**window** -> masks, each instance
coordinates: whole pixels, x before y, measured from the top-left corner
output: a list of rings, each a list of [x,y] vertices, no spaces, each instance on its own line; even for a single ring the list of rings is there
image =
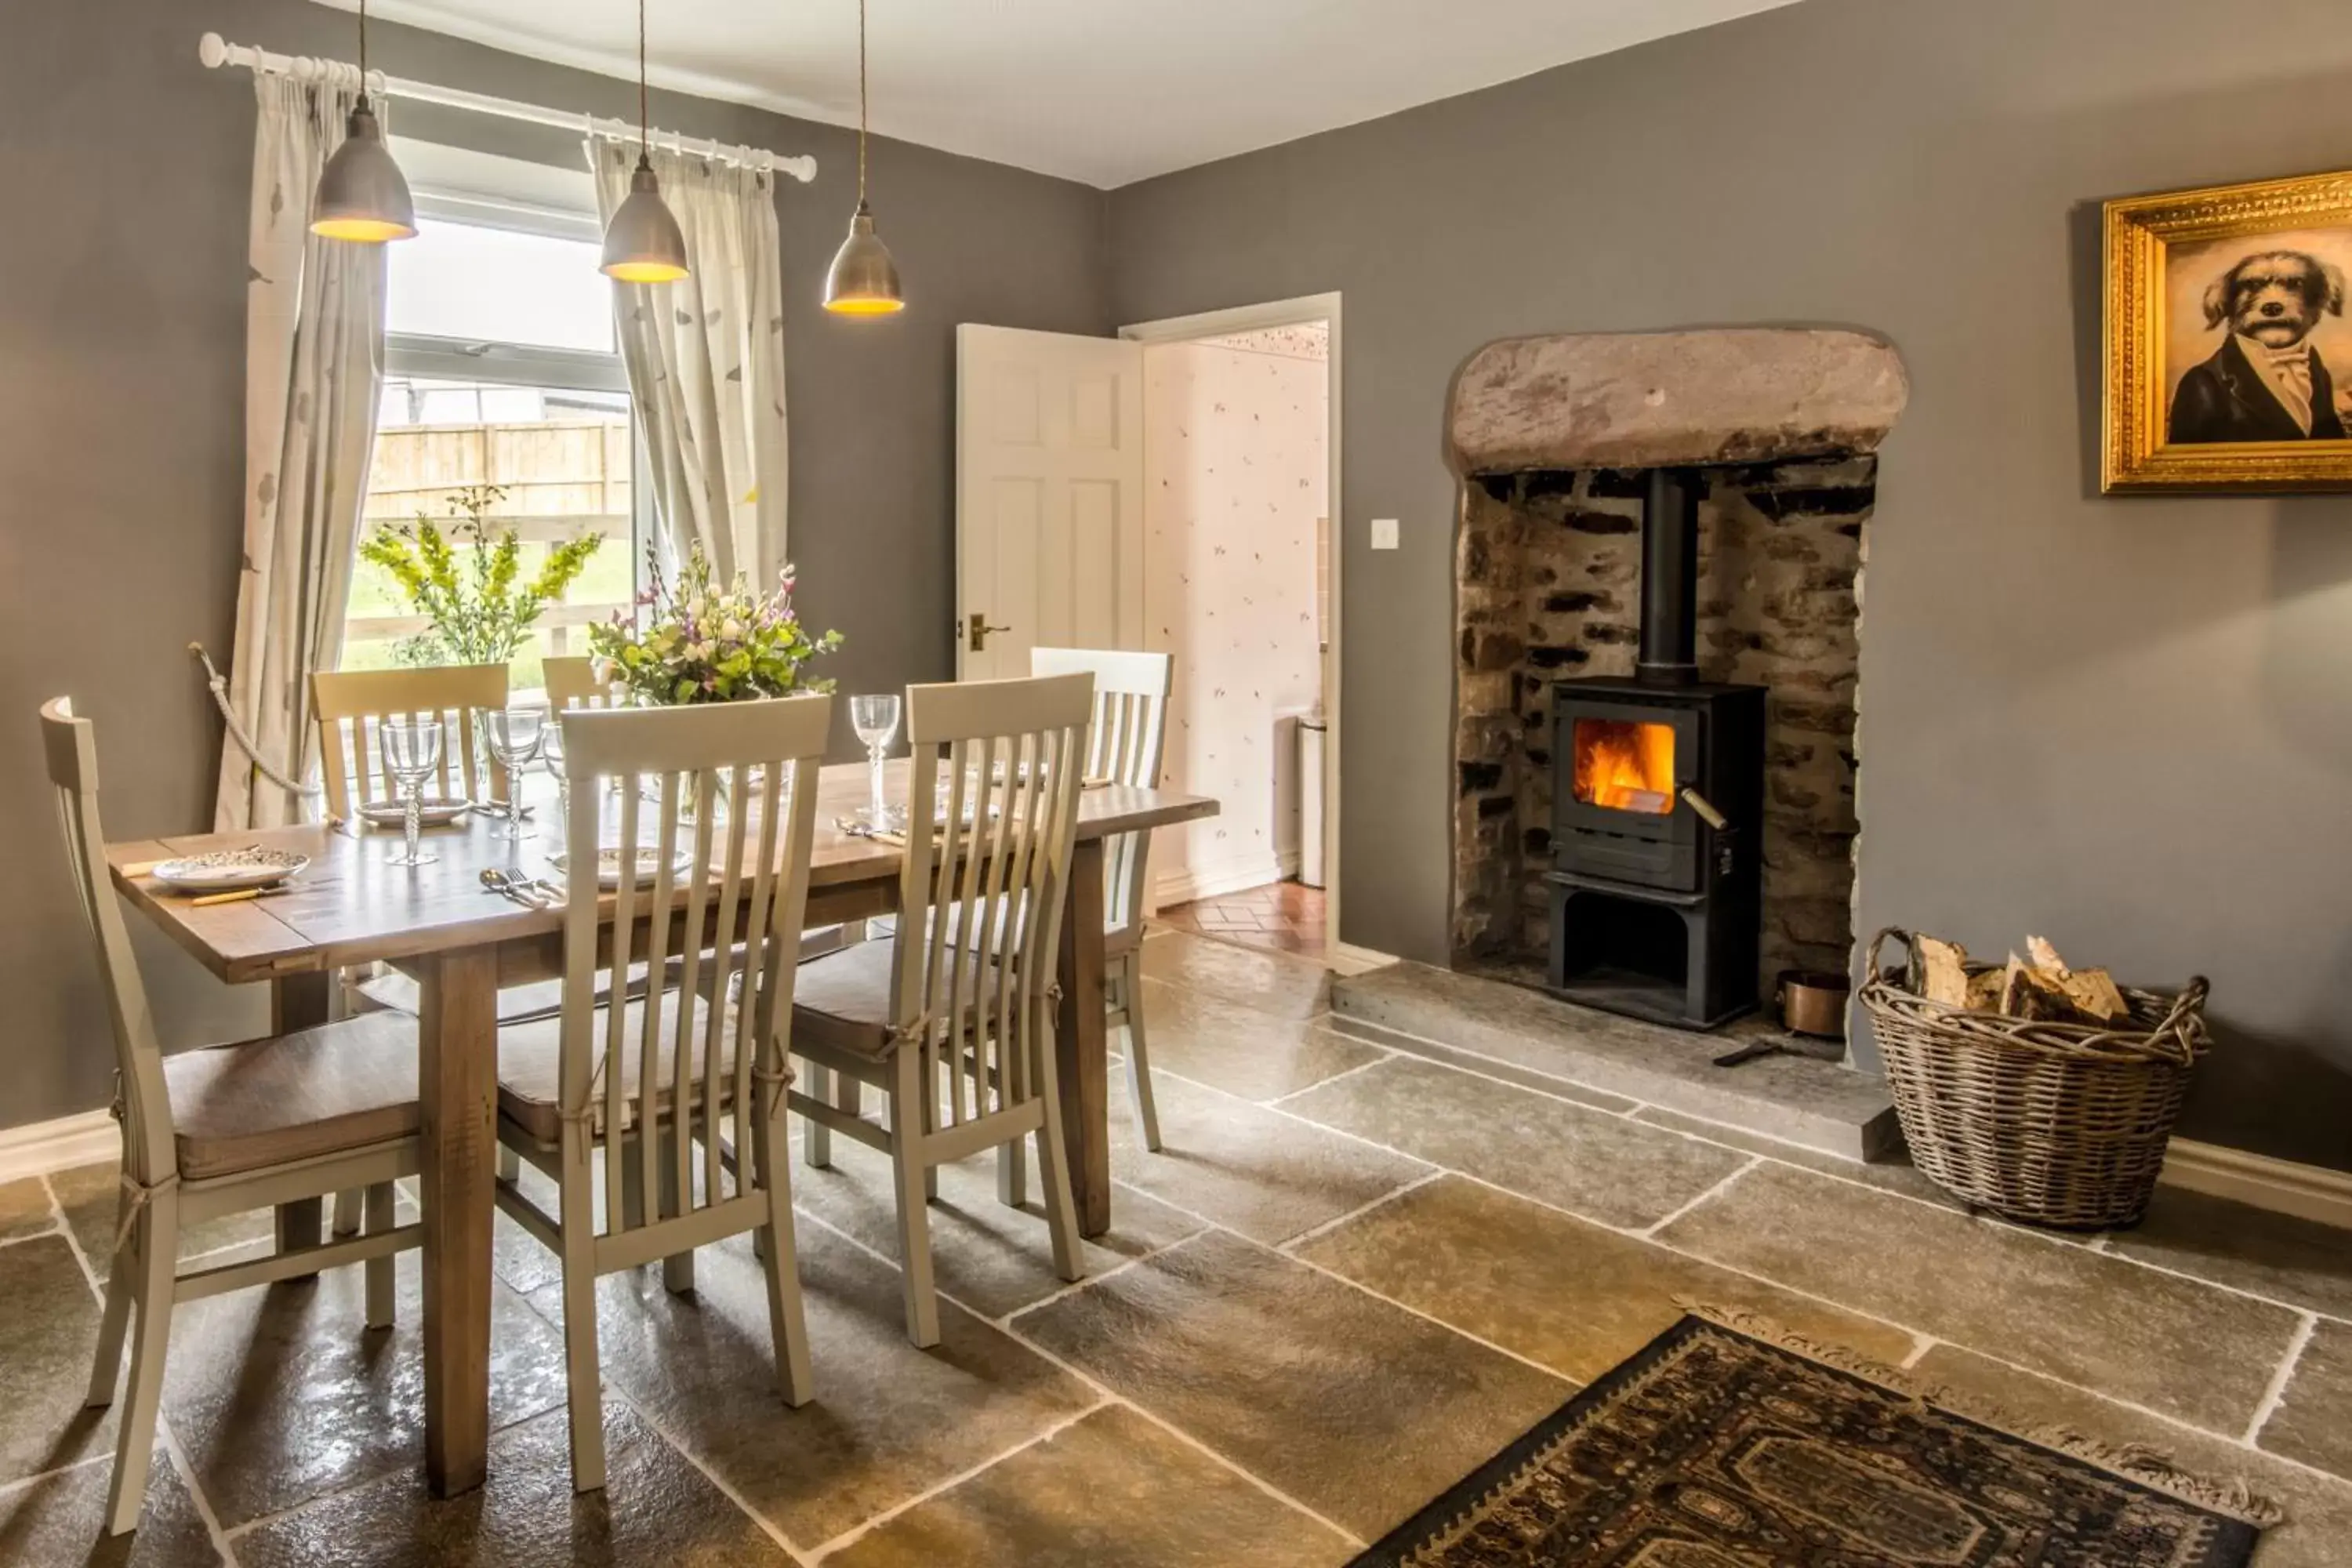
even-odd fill
[[[634,414],[614,335],[609,282],[599,273],[594,211],[486,201],[481,174],[506,161],[468,158],[466,192],[418,188],[419,237],[388,248],[386,374],[361,536],[423,517],[447,530],[467,489],[488,484],[504,489],[485,521],[518,531],[525,578],[538,570],[551,545],[590,531],[606,541],[560,601],[548,606],[511,666],[514,690],[540,689],[544,657],[587,652],[583,628],[630,605],[647,524]],[[414,641],[428,628],[383,568],[355,563],[341,668],[378,668],[432,657]],[[543,202],[548,169],[533,168],[534,201]]]

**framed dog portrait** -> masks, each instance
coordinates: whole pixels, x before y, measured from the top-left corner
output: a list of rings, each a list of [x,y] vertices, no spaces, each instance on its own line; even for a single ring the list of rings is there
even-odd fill
[[[2347,279],[2352,279],[2352,172],[2113,200],[2105,205],[2105,368],[2103,487],[2106,492],[2352,490],[2352,319],[2346,315]]]

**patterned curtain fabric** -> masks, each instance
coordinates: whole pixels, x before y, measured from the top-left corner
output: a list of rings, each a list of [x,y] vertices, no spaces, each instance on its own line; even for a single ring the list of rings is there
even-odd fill
[[[353,69],[348,79],[321,85],[257,74],[257,119],[249,234],[245,529],[229,705],[266,761],[289,777],[309,777],[318,746],[310,714],[309,674],[339,662],[358,523],[366,488],[382,383],[384,258],[382,247],[321,239],[308,232],[310,204],[323,164],[341,141],[359,82]],[[302,804],[263,778],[235,740],[225,736],[215,806],[215,831],[275,826],[297,819]]]
[[[772,585],[785,566],[788,472],[780,227],[774,200],[774,174],[656,149],[652,154],[662,194],[683,230],[691,277],[667,285],[614,285],[619,342],[648,449],[657,514],[667,542],[678,553],[698,539],[723,579],[741,569],[761,587]],[[639,152],[635,142],[597,136],[588,145],[603,217],[607,221],[625,196]]]

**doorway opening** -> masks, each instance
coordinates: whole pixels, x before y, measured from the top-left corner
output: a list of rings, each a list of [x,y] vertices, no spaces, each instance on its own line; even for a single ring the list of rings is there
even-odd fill
[[[1173,657],[1165,778],[1168,788],[1215,796],[1223,805],[1216,817],[1160,831],[1151,853],[1153,896],[1161,924],[1231,942],[1328,960],[1338,952],[1339,313],[1337,296],[1321,296],[1123,328],[1120,336],[1143,345],[1142,647]]]

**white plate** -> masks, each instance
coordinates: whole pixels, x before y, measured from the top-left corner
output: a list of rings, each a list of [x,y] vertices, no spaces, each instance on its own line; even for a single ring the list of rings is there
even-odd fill
[[[438,827],[455,823],[471,808],[472,804],[468,799],[428,796],[421,802],[420,825],[425,827]],[[405,828],[405,804],[397,800],[370,802],[356,808],[358,817],[372,826],[396,828]]]
[[[605,847],[598,851],[597,874],[599,889],[605,890],[617,890],[622,881],[622,857],[618,847]],[[658,848],[640,847],[635,853],[636,862],[635,885],[641,888],[652,886],[657,879],[661,864]],[[682,882],[691,871],[695,863],[692,852],[682,850],[673,853],[672,865],[675,879]],[[560,871],[568,871],[567,856],[562,852],[549,858]]]
[[[310,857],[295,852],[256,847],[163,861],[151,870],[155,879],[170,887],[194,892],[230,890],[272,886],[299,873],[310,864]]]

